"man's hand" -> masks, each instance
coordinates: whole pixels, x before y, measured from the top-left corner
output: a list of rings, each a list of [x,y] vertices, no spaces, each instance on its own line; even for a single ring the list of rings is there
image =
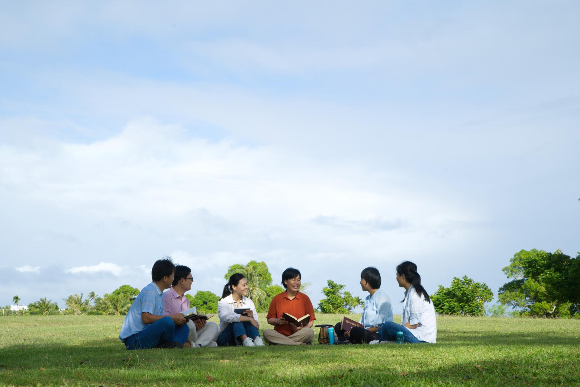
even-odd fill
[[[176,326],[181,326],[185,325],[187,321],[182,313],[178,313],[170,316],[173,320]]]
[[[205,326],[207,321],[204,319],[197,319],[199,320],[195,320],[194,323],[197,330],[203,329]]]
[[[294,332],[296,332],[302,329],[303,328],[302,325],[298,325],[298,326],[291,323],[288,325],[290,325]]]
[[[350,337],[350,331],[344,331],[344,336],[349,337]]]
[[[282,317],[279,317],[281,318],[278,318],[277,325],[285,325],[289,323]]]

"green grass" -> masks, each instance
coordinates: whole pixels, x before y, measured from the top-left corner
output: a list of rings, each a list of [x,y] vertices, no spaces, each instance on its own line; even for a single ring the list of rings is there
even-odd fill
[[[200,349],[127,351],[117,337],[124,317],[108,316],[0,316],[0,385],[115,385],[119,386],[142,385],[288,385],[356,385],[361,386],[384,385],[580,385],[580,320],[438,317],[438,343],[434,345],[359,345],[339,346],[317,345],[296,347],[232,348],[204,348]],[[342,317],[337,315],[319,315],[318,323],[335,323]],[[261,327],[269,327],[262,318]]]

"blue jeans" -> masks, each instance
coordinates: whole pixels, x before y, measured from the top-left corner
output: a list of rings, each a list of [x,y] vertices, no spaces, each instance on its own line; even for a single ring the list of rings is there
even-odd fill
[[[159,319],[152,324],[148,324],[145,329],[125,339],[124,343],[129,350],[155,348],[160,342],[179,342],[183,345],[186,341],[189,333],[189,327],[185,325],[177,327],[170,316]]]
[[[243,322],[239,322],[229,323],[222,333],[219,336],[216,341],[219,346],[233,346],[237,345],[237,341],[238,337],[245,335],[253,339],[259,336],[259,331],[248,320]]]
[[[425,341],[420,341],[412,334],[410,330],[402,325],[391,322],[385,322],[379,330],[381,341],[396,341],[396,336],[399,331],[403,332],[404,338],[404,343],[425,343]]]

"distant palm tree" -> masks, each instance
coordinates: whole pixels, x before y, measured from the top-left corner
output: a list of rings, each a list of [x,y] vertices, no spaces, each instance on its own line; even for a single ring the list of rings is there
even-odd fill
[[[18,297],[17,295],[13,297],[13,301],[17,307],[19,304],[20,299],[19,296]]]

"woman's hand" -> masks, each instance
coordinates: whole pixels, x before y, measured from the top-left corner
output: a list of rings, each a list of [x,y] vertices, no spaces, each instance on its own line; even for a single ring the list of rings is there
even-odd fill
[[[206,324],[206,320],[204,319],[197,319],[199,320],[195,320],[194,323],[197,330],[203,329],[204,328]]]
[[[259,329],[259,323],[253,318],[248,321],[257,329]]]

